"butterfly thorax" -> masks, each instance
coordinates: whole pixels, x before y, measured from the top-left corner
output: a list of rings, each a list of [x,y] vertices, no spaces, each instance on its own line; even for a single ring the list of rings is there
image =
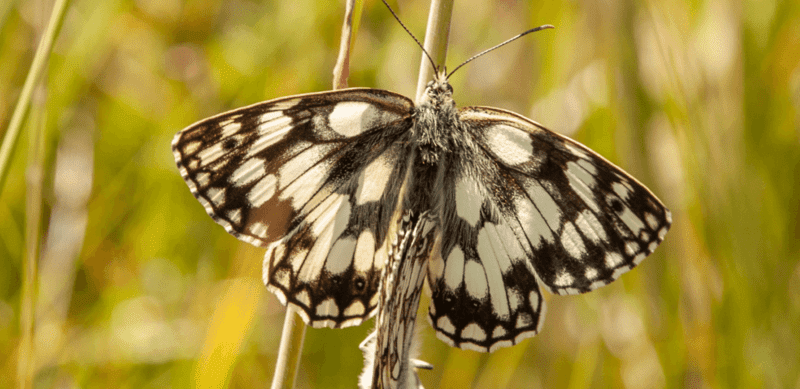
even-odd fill
[[[429,82],[421,99],[418,103],[415,114],[416,119],[413,131],[413,135],[420,157],[425,164],[436,164],[443,155],[453,151],[456,141],[456,135],[461,132],[462,128],[455,102],[452,97],[453,90],[446,78],[445,73],[439,72],[433,81]]]

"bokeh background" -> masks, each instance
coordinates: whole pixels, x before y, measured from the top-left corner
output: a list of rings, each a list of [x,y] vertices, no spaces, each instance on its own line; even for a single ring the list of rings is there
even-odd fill
[[[662,387],[719,388],[743,387],[800,388],[800,49],[800,2],[788,0],[506,1],[456,1],[448,55],[450,68],[473,54],[533,26],[551,23],[557,28],[534,34],[473,62],[451,79],[459,105],[488,105],[516,111],[587,144],[646,183],[672,210],[674,225],[661,246],[642,265],[607,287],[582,296],[547,296],[548,309],[543,331],[536,337],[490,355],[453,349],[438,340],[424,318],[428,300],[423,296],[418,328],[421,358],[436,366],[419,374],[427,388]],[[180,178],[170,151],[171,138],[182,128],[212,114],[275,97],[330,89],[344,11],[344,2],[213,0],[72,0],[42,83],[36,94],[0,203],[0,387],[15,383],[21,342],[20,315],[23,306],[34,306],[33,375],[35,388],[267,387],[272,376],[285,309],[261,284],[262,250],[238,241],[211,220]],[[414,96],[421,52],[379,1],[366,0],[352,53],[350,85],[380,88]],[[8,1],[0,5],[0,130],[5,132],[52,1]],[[357,346],[373,325],[372,321],[358,328],[308,330],[297,388],[353,388],[364,361]],[[428,1],[391,2],[410,29],[422,39],[428,11]],[[22,272],[28,247],[39,248],[35,303],[22,298]]]

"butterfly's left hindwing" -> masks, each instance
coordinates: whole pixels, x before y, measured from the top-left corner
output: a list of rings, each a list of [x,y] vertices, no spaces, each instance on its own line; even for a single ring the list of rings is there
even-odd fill
[[[173,142],[173,151],[182,175],[193,193],[213,218],[234,236],[251,244],[268,247],[264,267],[264,280],[282,302],[297,306],[305,320],[313,326],[341,327],[358,324],[374,311],[380,275],[386,256],[382,248],[396,211],[397,198],[406,167],[402,139],[411,127],[413,106],[408,98],[386,91],[360,88],[282,98],[231,111],[199,122],[178,133]]]

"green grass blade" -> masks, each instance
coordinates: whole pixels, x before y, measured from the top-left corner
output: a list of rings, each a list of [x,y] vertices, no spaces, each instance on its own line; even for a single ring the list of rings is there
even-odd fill
[[[18,140],[25,115],[30,104],[34,87],[44,72],[50,52],[64,17],[67,6],[69,0],[56,0],[49,21],[35,54],[18,101],[13,113],[0,150],[0,192],[2,192],[10,167],[10,160]]]

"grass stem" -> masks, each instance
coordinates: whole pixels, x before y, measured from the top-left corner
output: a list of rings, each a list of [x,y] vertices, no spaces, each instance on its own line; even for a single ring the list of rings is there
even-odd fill
[[[11,118],[0,149],[0,193],[2,193],[7,176],[10,170],[10,161],[18,141],[22,124],[30,104],[35,85],[44,72],[50,52],[64,17],[67,6],[69,0],[56,0],[45,31],[41,38],[20,95]]]
[[[441,66],[445,65],[449,37],[450,25],[454,3],[454,0],[432,0],[431,3],[424,44],[425,49],[431,57],[433,61]],[[423,56],[421,60],[416,96],[416,101],[419,101],[423,93],[428,82],[433,79],[434,71],[431,67],[427,59]]]

